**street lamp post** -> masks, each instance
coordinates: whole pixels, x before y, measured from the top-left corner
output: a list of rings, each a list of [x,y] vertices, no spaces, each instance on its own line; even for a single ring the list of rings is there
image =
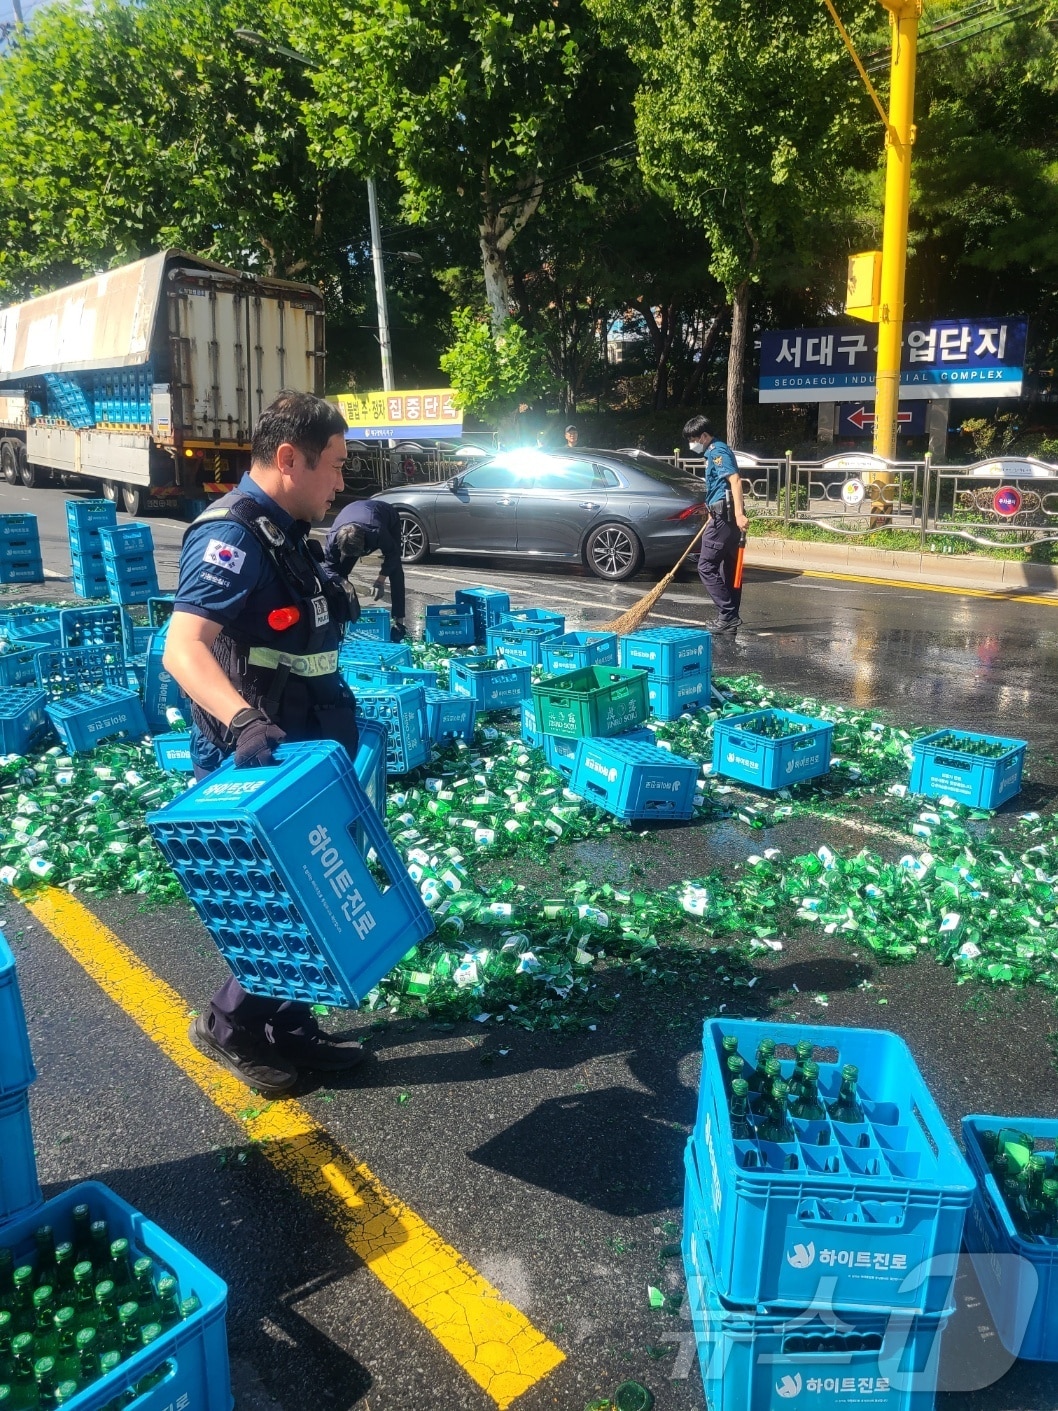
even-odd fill
[[[383,388],[388,393],[395,388],[384,263],[375,182],[370,176],[367,181],[372,260],[374,274]],[[314,61],[299,52],[272,42],[259,32],[238,27],[234,32],[236,38],[253,47],[267,50],[309,70],[318,70],[320,66]]]

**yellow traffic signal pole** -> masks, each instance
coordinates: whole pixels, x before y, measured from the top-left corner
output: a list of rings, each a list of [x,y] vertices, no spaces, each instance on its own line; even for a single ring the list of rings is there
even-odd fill
[[[892,37],[889,107],[886,140],[886,173],[875,399],[874,453],[890,461],[896,458],[897,418],[902,344],[912,148],[915,138],[914,107],[917,39],[922,0],[880,0],[890,14]]]

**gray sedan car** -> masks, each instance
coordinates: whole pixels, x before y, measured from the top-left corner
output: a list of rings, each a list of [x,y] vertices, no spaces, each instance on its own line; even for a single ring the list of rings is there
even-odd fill
[[[402,519],[402,560],[415,564],[431,553],[529,556],[540,559],[583,563],[598,577],[612,581],[626,579],[643,567],[671,568],[701,526],[705,484],[660,460],[617,452],[578,449],[557,454],[529,450],[501,453],[442,483],[388,489],[376,496],[396,506]]]

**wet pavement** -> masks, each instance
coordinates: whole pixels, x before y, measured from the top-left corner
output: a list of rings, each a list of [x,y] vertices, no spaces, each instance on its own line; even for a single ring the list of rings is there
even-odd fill
[[[563,1351],[566,1360],[513,1403],[517,1408],[577,1411],[630,1375],[654,1389],[658,1411],[699,1411],[705,1405],[685,1311],[650,1310],[646,1286],[681,1291],[680,1261],[663,1254],[681,1220],[682,1148],[694,1119],[702,1019],[717,1012],[892,1029],[906,1038],[952,1130],[968,1111],[1054,1115],[1058,1091],[1053,1055],[1054,1000],[1040,990],[966,986],[930,958],[888,969],[854,946],[812,931],[755,960],[736,1004],[708,952],[654,975],[601,979],[597,1028],[568,1036],[347,1014],[326,1020],[368,1038],[375,1056],[365,1076],[298,1087],[302,1105]],[[18,958],[39,1079],[31,1095],[39,1162],[47,1191],[97,1175],[183,1241],[230,1282],[230,1336],[239,1411],[298,1411],[307,1404],[362,1411],[445,1411],[496,1406],[338,1237],[325,1207],[297,1190],[20,905],[0,900],[0,921]],[[1027,787],[1017,806],[1054,807],[1058,609],[979,596],[757,572],[747,575],[740,640],[717,645],[716,673],[758,671],[771,685],[877,711],[900,723],[983,728],[1030,740]],[[826,826],[802,818],[762,835],[731,821],[670,830],[631,846],[573,843],[568,864],[597,878],[624,880],[634,865],[654,887],[713,866],[733,868],[771,842],[790,851],[821,842],[850,851],[869,840],[853,819]],[[611,587],[583,575],[524,563],[444,558],[408,571],[412,617],[468,582],[507,588],[516,602],[563,608],[571,628],[598,624],[628,608],[653,580]],[[147,909],[135,898],[85,898],[88,907],[194,1011],[225,974],[219,955],[187,906]],[[1058,1378],[1051,1367],[1020,1362],[1007,1374],[970,1279],[960,1281],[963,1315],[949,1341],[948,1378],[987,1362],[980,1390],[954,1390],[938,1399],[941,1411],[1054,1411]],[[58,575],[33,597],[70,596],[62,494],[0,486],[0,510],[27,509],[40,515],[46,567]],[[712,615],[694,579],[674,584],[654,620],[693,623]],[[172,589],[182,524],[151,516],[163,589]],[[888,856],[908,845],[870,838]]]

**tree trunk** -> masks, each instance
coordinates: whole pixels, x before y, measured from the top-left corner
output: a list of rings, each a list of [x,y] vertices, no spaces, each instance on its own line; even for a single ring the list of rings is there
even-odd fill
[[[705,375],[713,358],[720,334],[726,322],[727,309],[726,306],[715,311],[710,321],[703,342],[698,361],[685,389],[683,404],[689,406],[701,405],[704,399],[703,393],[705,382]]]
[[[510,279],[505,251],[498,245],[497,234],[490,224],[483,224],[480,229],[480,244],[486,296],[493,333],[498,333],[510,316]]]
[[[734,449],[739,449],[743,438],[743,399],[745,371],[744,367],[750,308],[750,282],[747,278],[737,288],[731,303],[732,318],[728,359],[726,436],[728,444]]]

